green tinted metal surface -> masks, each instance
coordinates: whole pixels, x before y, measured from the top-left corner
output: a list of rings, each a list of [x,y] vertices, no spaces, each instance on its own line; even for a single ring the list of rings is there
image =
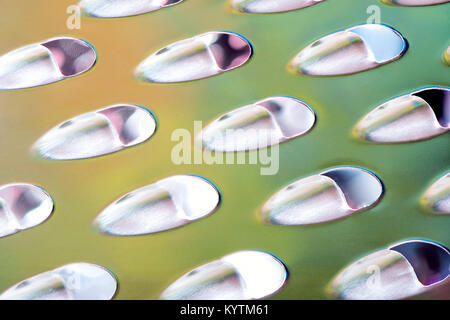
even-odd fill
[[[82,18],[80,30],[68,30],[66,8],[74,2],[65,0],[12,1],[1,0],[0,50],[2,54],[21,46],[61,35],[78,37],[93,43],[98,53],[97,65],[88,73],[58,83],[29,89],[0,92],[0,183],[29,182],[43,186],[55,199],[54,215],[42,225],[0,240],[0,291],[28,277],[70,262],[85,261],[109,267],[117,276],[121,285],[116,299],[154,299],[177,277],[196,266],[235,251],[246,249],[267,250],[282,259],[291,271],[287,286],[274,299],[323,299],[327,282],[343,267],[357,258],[404,238],[417,237],[432,239],[449,246],[449,217],[430,215],[419,207],[421,193],[448,169],[450,157],[448,133],[426,141],[407,144],[379,145],[356,141],[350,134],[354,124],[372,108],[391,98],[425,86],[436,85],[449,86],[450,69],[442,62],[442,56],[449,43],[449,4],[416,8],[386,6],[374,0],[330,0],[302,10],[268,15],[242,15],[229,12],[223,0],[188,0],[176,6],[140,16],[116,19]],[[171,150],[176,143],[169,139],[174,129],[183,128],[193,131],[193,120],[208,121],[223,113],[266,97],[275,95],[288,95],[302,99],[314,108],[318,120],[312,131],[304,136],[280,145],[280,167],[277,176],[260,176],[259,165],[174,165],[171,160]],[[335,165],[357,165],[373,170],[384,182],[387,192],[379,205],[369,211],[323,225],[296,227],[266,226],[257,221],[256,213],[260,205],[275,191],[293,181]],[[222,205],[212,216],[175,230],[146,236],[116,237],[102,235],[92,229],[91,222],[106,205],[125,193],[170,175],[187,173],[204,176],[216,184],[222,193]],[[120,102],[148,107],[158,118],[157,132],[148,142],[118,153],[87,160],[54,162],[32,159],[28,149],[38,137],[55,125],[76,115]],[[381,22],[393,26],[409,41],[409,51],[400,60],[370,71],[347,76],[320,78],[289,74],[285,68],[287,62],[301,49],[321,36],[366,21],[370,15],[366,11],[371,4],[381,8]],[[251,41],[255,52],[249,63],[242,67],[215,77],[187,83],[170,85],[137,83],[132,76],[133,69],[149,54],[171,42],[211,30],[228,30],[240,33]]]

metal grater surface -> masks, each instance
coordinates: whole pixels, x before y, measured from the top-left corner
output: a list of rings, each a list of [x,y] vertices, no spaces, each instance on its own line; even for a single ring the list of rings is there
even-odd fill
[[[450,4],[417,7],[393,6],[374,0],[327,0],[303,9],[267,14],[236,13],[225,0],[188,0],[149,13],[119,18],[81,17],[79,29],[67,27],[73,0],[12,1],[0,0],[0,54],[53,37],[71,37],[84,40],[96,48],[97,61],[90,70],[58,82],[36,87],[0,91],[0,185],[27,183],[43,187],[54,201],[54,210],[50,218],[40,225],[0,238],[0,293],[27,278],[71,263],[82,262],[104,266],[114,274],[120,286],[114,299],[158,299],[166,290],[183,274],[198,267],[237,252],[260,250],[271,253],[282,261],[289,271],[289,278],[283,288],[267,299],[332,299],[327,286],[342,269],[362,257],[409,238],[429,239],[449,247],[449,216],[430,213],[420,201],[424,192],[450,169],[449,135],[444,130],[432,138],[408,143],[374,143],[355,138],[352,129],[363,116],[389,100],[430,86],[450,87],[449,68],[443,60],[444,52],[448,53]],[[262,164],[175,164],[170,156],[178,142],[171,139],[174,131],[181,128],[190,132],[193,146],[195,121],[202,121],[204,126],[238,108],[263,101],[264,112],[277,112],[263,99],[281,96],[294,97],[301,100],[309,117],[303,129],[280,141],[277,174],[261,175]],[[367,168],[383,181],[384,193],[378,204],[378,195],[368,203],[357,203],[346,218],[308,225],[284,226],[261,219],[261,208],[270,197],[291,183],[341,166]],[[301,50],[325,35],[366,23],[378,9],[381,22],[398,30],[408,43],[408,49],[399,59],[369,70],[348,75],[322,76],[289,73],[287,65]],[[212,198],[216,187],[220,195],[220,205],[215,197],[207,208],[186,210],[187,220],[136,231],[135,235],[117,236],[99,230],[93,222],[107,206],[130,192],[169,177],[191,175],[207,178]],[[117,152],[85,159],[57,161],[43,158],[30,151],[34,143],[53,127],[71,118],[118,104],[136,105],[148,109],[148,130],[134,140],[121,136],[124,146],[115,146]],[[231,70],[199,80],[174,83],[151,83],[135,79],[134,70],[149,55],[169,44],[209,32],[224,31],[240,35],[251,44],[253,55],[239,67],[228,61]],[[168,195],[157,190],[152,195],[162,202]],[[247,292],[244,298],[262,298],[262,294]],[[447,290],[436,297],[450,298]]]

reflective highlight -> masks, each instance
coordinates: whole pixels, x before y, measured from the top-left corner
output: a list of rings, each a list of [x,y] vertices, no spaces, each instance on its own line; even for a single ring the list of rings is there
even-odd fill
[[[274,13],[295,10],[311,6],[325,0],[261,0],[230,0],[230,4],[232,9],[239,12],[252,13]]]
[[[168,230],[182,226],[209,215],[219,206],[220,196],[218,190],[208,181],[202,177],[186,175],[177,175],[160,180],[153,184],[138,189],[123,196],[111,204],[101,212],[94,222],[95,227],[100,231],[112,235],[123,236],[149,234]]]
[[[0,89],[17,89],[33,87],[47,84],[82,74],[92,68],[96,61],[96,53],[94,48],[86,41],[74,38],[64,37],[58,37],[39,43],[29,45],[10,52],[0,57]]]
[[[14,183],[0,186],[0,237],[11,235],[23,230],[35,227],[42,223],[49,218],[53,210],[54,205],[51,196],[42,188],[31,184],[21,183]]]
[[[328,76],[341,75],[355,73],[371,69],[398,59],[407,51],[407,42],[399,32],[388,26],[380,24],[362,24],[340,31],[321,38],[305,48],[289,62],[288,68],[291,72],[315,76]]]
[[[382,183],[378,177],[368,170],[356,167],[337,167],[299,180],[281,189],[267,200],[261,209],[260,216],[265,223],[280,225],[304,225],[321,223],[343,218],[354,213],[366,210],[374,206],[380,199],[384,191]]]
[[[84,15],[99,18],[111,18],[131,16],[138,15],[154,11],[180,3],[185,0],[108,0],[81,0],[78,5],[81,9]]]
[[[305,103],[295,98],[278,96],[280,97],[271,97],[234,110],[223,115],[218,118],[204,128],[197,140],[204,148],[214,151],[227,152],[251,150],[263,148],[295,138],[305,134],[311,130],[315,122],[315,115],[312,109]]]
[[[77,116],[58,125],[42,136],[32,147],[32,152],[40,157],[53,160],[66,160],[81,159],[99,156],[114,152],[142,143],[151,137],[155,131],[156,127],[156,122],[152,115],[147,109],[134,105],[118,104]]]
[[[395,244],[386,249],[379,250],[362,258],[343,269],[329,284],[328,293],[335,298],[344,299],[371,299],[375,300],[382,299],[387,300],[402,299],[429,294],[438,294],[440,289],[449,287],[450,254],[447,248],[433,241],[414,239]]]
[[[272,255],[261,251],[247,250],[233,253],[214,261],[201,266],[189,272],[178,279],[174,282],[161,294],[160,299],[171,300],[249,300],[266,298],[274,294],[282,288],[286,282],[288,274],[285,266],[279,259]]]
[[[429,211],[436,214],[450,214],[450,172],[447,172],[430,186],[428,188],[422,196],[420,201],[423,207]]]
[[[161,49],[151,55],[142,62],[135,70],[135,77],[141,81],[163,83],[181,82],[195,80],[204,78],[219,74],[239,67],[248,61],[252,54],[252,48],[249,42],[241,36],[235,33],[219,31],[217,32],[209,32],[187,39],[176,42]]]
[[[443,55],[443,62],[448,66],[450,66],[450,46],[448,46]]]
[[[441,4],[449,2],[449,0],[380,0],[382,3],[391,5],[406,6],[425,6]]]
[[[0,296],[0,300],[108,300],[113,298],[117,289],[117,283],[114,275],[108,270],[103,267],[94,264],[86,263],[72,263],[37,275],[20,282],[3,292]]]
[[[450,127],[450,91],[448,88],[434,87],[430,87],[397,97],[381,105],[362,118],[356,125],[353,130],[353,134],[358,138],[372,142],[385,143],[411,142],[430,138],[444,133],[448,131]]]

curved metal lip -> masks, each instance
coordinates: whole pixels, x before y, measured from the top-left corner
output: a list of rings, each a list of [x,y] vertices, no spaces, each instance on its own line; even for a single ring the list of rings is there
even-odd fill
[[[278,98],[278,97],[291,99],[299,102],[304,106],[311,112],[314,117],[314,120],[310,128],[300,134],[295,135],[287,137],[283,140],[278,143],[280,144],[286,142],[290,140],[304,135],[312,131],[315,126],[317,122],[317,115],[315,111],[308,103],[301,99],[293,96],[285,95],[277,95],[275,96],[271,96],[256,102],[254,104],[268,100],[272,98]]]
[[[291,99],[300,102],[304,106],[311,112],[314,117],[314,120],[310,128],[302,133],[287,137],[286,137],[275,144],[264,146],[266,147],[257,147],[250,149],[235,151],[216,151],[207,147],[203,144],[203,140],[197,136],[194,140],[194,146],[206,151],[222,153],[237,153],[244,152],[244,153],[267,149],[272,147],[278,145],[288,142],[294,139],[305,135],[312,131],[316,125],[318,120],[317,115],[315,111],[308,103],[303,100],[293,96],[287,95],[275,95],[258,100],[252,103],[232,109],[217,116],[214,119],[207,122],[200,133],[201,137],[203,130],[215,122],[222,117],[232,112],[246,108],[253,105],[258,105],[258,103],[268,100],[272,98],[277,98],[279,97]]]
[[[244,251],[254,251],[261,252],[267,254],[271,256],[284,267],[285,271],[285,276],[284,280],[282,284],[277,290],[266,296],[261,299],[263,299],[274,296],[280,292],[287,286],[288,282],[291,277],[291,275],[288,267],[284,260],[272,253],[264,250],[256,249],[248,249],[246,250],[241,250]]]
[[[19,229],[18,233],[19,232],[23,232],[29,230],[27,229],[32,229],[45,223],[52,217],[56,209],[55,202],[53,196],[45,189],[42,186],[31,183],[23,182],[16,182],[14,183],[10,183],[2,185],[0,185],[0,190],[4,189],[4,188],[18,185],[22,185],[33,186],[39,188],[44,194],[48,196],[52,203],[52,207],[50,212],[48,216],[43,221],[36,225],[32,227],[23,229]],[[16,234],[18,232],[10,234],[9,234],[2,236],[0,236],[0,239],[10,237]]]
[[[159,8],[158,9],[140,13],[132,14],[124,16],[108,17],[97,16],[91,15],[85,10],[83,8],[79,6],[80,0],[77,5],[78,6],[80,7],[81,16],[86,19],[100,19],[104,20],[113,19],[124,19],[132,17],[135,17],[152,13],[156,12],[162,9],[174,6],[179,4],[186,0],[181,0],[179,1],[171,4],[165,5]]]
[[[355,124],[351,130],[350,135],[354,141],[358,141],[359,143],[377,145],[394,145],[409,144],[428,140],[439,136],[445,134],[445,132],[436,134],[432,136],[410,141],[399,141],[387,142],[369,141],[360,137],[356,134],[352,134],[354,131],[356,126]],[[400,94],[389,99],[384,101],[371,109],[367,112],[356,122],[357,124],[367,115],[375,109],[384,104],[390,101],[403,96],[409,96],[414,94],[420,92],[431,89],[444,89],[449,90],[449,88],[444,86],[438,85],[432,85],[428,86],[401,94]],[[422,99],[430,108],[434,116],[436,121],[440,124],[434,112],[434,109],[430,106],[428,102],[418,96],[415,97]]]
[[[146,85],[168,85],[179,86],[180,83],[187,84],[203,80],[210,78],[219,76],[223,74],[241,67],[249,63],[254,54],[254,49],[252,44],[248,38],[234,31],[222,30],[217,31],[210,31],[195,35],[190,37],[172,41],[164,46],[158,49],[153,51],[149,54],[147,54],[145,58],[139,62],[133,73],[134,78],[139,84]],[[211,33],[219,33],[236,35],[245,41],[249,47],[250,50],[249,55],[245,62],[239,65],[226,70],[223,70],[219,73],[201,78],[194,79],[182,81],[168,82],[161,82],[153,81],[148,79],[144,79],[136,73],[136,69],[147,59],[151,56],[155,54],[165,48],[179,42],[195,38],[198,36],[202,36]]]
[[[147,143],[154,136],[157,131],[158,127],[158,120],[155,114],[151,110],[146,107],[141,106],[136,104],[122,103],[118,103],[84,113],[76,115],[56,125],[48,130],[31,146],[30,151],[31,155],[34,160],[41,161],[55,162],[54,161],[60,162],[75,161],[92,160],[97,158],[101,158],[115,154],[126,150],[131,147],[135,147],[142,144]],[[116,107],[118,106],[132,106],[143,109],[144,111],[148,112],[153,119],[155,123],[155,128],[153,132],[150,137],[143,141],[135,145],[129,146],[124,146],[122,149],[98,155],[90,156],[81,158],[69,159],[51,159],[47,157],[34,147],[40,139],[42,137],[51,130],[70,120],[79,116],[84,115],[90,113],[96,113],[103,110],[107,109],[111,107]]]
[[[243,249],[231,253],[226,255],[221,258],[220,259],[231,254],[239,252],[246,251],[258,252],[263,253],[269,255],[275,260],[283,267],[284,267],[285,273],[284,281],[283,282],[279,288],[268,295],[264,296],[258,299],[265,299],[273,296],[277,294],[283,290],[286,286],[291,276],[289,269],[286,263],[280,258],[274,254],[270,252],[264,250],[258,249]],[[254,298],[251,300],[255,300]]]
[[[0,91],[28,90],[37,88],[38,87],[44,87],[55,84],[68,78],[76,77],[81,75],[87,73],[93,69],[97,63],[98,57],[98,53],[96,47],[86,40],[80,38],[67,36],[62,36],[58,37],[53,37],[46,40],[34,43],[29,44],[9,51],[3,54],[7,54],[19,49],[35,45],[43,47],[48,53],[50,59],[51,59],[55,66],[58,66],[58,65],[51,51],[47,47],[43,45],[43,43],[55,40],[62,39],[78,40],[85,43],[87,45],[94,51],[95,59],[91,65],[85,70],[72,75],[67,76],[62,74],[58,67],[58,69],[61,74],[61,79],[42,84],[36,84],[31,86],[14,88],[0,88]]]
[[[364,72],[368,72],[379,67],[394,61],[398,60],[405,55],[408,51],[409,47],[409,43],[407,39],[397,30],[393,27],[389,25],[382,23],[377,23],[377,25],[382,25],[391,29],[398,35],[403,39],[403,45],[402,52],[393,58],[382,63],[379,63],[375,66],[371,68],[363,70],[342,74],[332,75],[312,75],[292,70],[291,65],[292,59],[288,62],[285,68],[290,74],[297,75],[305,75],[309,78],[336,78],[349,76]],[[358,26],[368,25],[368,23],[360,23],[344,29],[339,29],[331,33],[326,34],[321,36],[310,42],[299,51],[294,57],[294,58],[303,50],[318,40],[322,38],[333,34],[339,32],[351,32],[356,35],[358,35],[349,30]],[[361,38],[362,42],[364,40]]]
[[[442,280],[427,286],[423,285],[418,279],[414,269],[407,258],[402,254],[398,251],[390,249],[398,245],[399,245],[411,242],[420,242],[435,245],[443,249],[444,251],[449,252],[448,248],[441,244],[435,241],[426,239],[416,238],[409,238],[392,244],[386,247],[372,250],[367,254],[362,254],[358,255],[356,259],[351,262],[347,264],[335,274],[325,287],[325,291],[328,295],[338,299],[339,294],[333,287],[333,283],[346,269],[355,264],[360,260],[372,254],[385,250],[394,251],[402,256],[402,257],[407,263],[411,271],[415,278],[416,285],[421,286],[423,288],[430,288],[441,284],[449,279],[449,276]],[[407,297],[401,298],[404,299],[410,298],[414,296],[408,295]]]
[[[423,100],[431,109],[433,111],[433,115],[434,115],[437,122],[441,128],[450,130],[450,127],[447,127],[443,126],[436,115],[436,113],[435,106],[430,103],[429,101],[417,94],[428,90],[437,90],[448,91],[450,96],[450,88],[442,86],[429,86],[411,92],[409,95],[412,96],[412,95]]]
[[[38,43],[40,45],[46,49],[49,53],[49,55],[54,63],[58,65],[50,49],[49,49],[42,43],[46,43],[51,41],[64,39],[71,40],[76,40],[80,41],[84,43],[94,52],[95,58],[95,59],[86,70],[70,75],[64,75],[61,73],[63,77],[61,80],[55,82],[58,82],[67,78],[71,78],[85,73],[89,71],[96,65],[98,58],[98,53],[96,49],[91,43],[86,40],[80,38],[67,36],[61,36],[59,37],[53,37],[46,40]]]
[[[88,264],[102,269],[108,273],[115,281],[115,289],[113,293],[108,299],[110,300],[115,298],[118,294],[120,290],[120,283],[118,278],[114,272],[112,272],[112,270],[102,265],[100,265],[88,262],[76,262],[74,263],[79,263]]]
[[[108,300],[114,299],[117,295],[119,293],[120,287],[120,283],[118,278],[114,272],[112,272],[112,270],[102,265],[100,265],[93,263],[81,261],[77,261],[79,262],[73,262],[66,264],[67,265],[70,264],[88,264],[88,265],[102,269],[108,273],[115,281],[115,289],[113,293],[109,298],[108,296]],[[62,265],[63,266],[61,266],[54,269],[48,271],[50,271],[61,268],[62,268],[66,265]]]
[[[445,170],[438,175],[433,177],[433,180],[427,184],[427,186],[423,189],[421,194],[419,198],[418,199],[420,207],[424,213],[428,215],[432,215],[435,217],[439,216],[441,214],[445,216],[449,214],[442,213],[437,212],[430,207],[428,207],[428,201],[425,200],[424,197],[428,190],[436,183],[448,175],[450,175],[450,168],[446,170]]]
[[[379,204],[383,198],[385,194],[385,186],[382,180],[372,171],[362,167],[350,165],[344,165],[340,166],[334,166],[322,171],[291,180],[290,182],[277,189],[277,191],[270,193],[264,202],[260,204],[253,214],[256,220],[260,223],[267,226],[273,226],[287,228],[321,228],[326,225],[330,225],[338,222],[345,219],[349,218],[355,214],[360,213],[367,211],[371,209]],[[328,179],[335,185],[339,192],[345,200],[347,206],[353,211],[348,215],[340,218],[314,223],[295,225],[297,224],[285,224],[287,225],[273,223],[261,215],[262,210],[266,203],[271,200],[272,197],[282,190],[286,189],[290,185],[302,179],[317,175],[322,175],[322,173],[330,171],[339,168],[353,168],[360,169],[370,174],[379,181],[381,185],[382,191],[380,195],[377,200],[370,205],[356,210],[352,209],[347,203],[347,201],[342,191],[335,181],[327,176],[323,176]]]
[[[254,54],[254,49],[252,44],[249,39],[244,36],[241,34],[233,31],[225,30],[220,30],[216,31],[210,31],[197,35],[201,36],[213,33],[218,33],[225,34],[234,35],[240,38],[245,41],[249,48],[249,54],[246,60],[241,64],[236,66],[229,69],[224,70],[220,73],[215,76],[230,71],[245,65],[250,61]],[[195,79],[198,80],[202,80],[200,79]]]
[[[388,0],[380,0],[381,3],[387,6],[396,7],[413,7],[411,8],[417,7],[432,6],[441,5],[446,3],[450,1],[445,2],[430,4],[411,5],[405,5],[397,4]]]
[[[450,255],[450,250],[445,246],[433,240],[424,239],[420,238],[410,238],[405,240],[392,244],[387,247],[388,250],[394,251],[400,254],[407,262],[414,272],[417,281],[422,287],[427,288],[435,286],[444,282],[450,277],[450,273],[443,279],[429,285],[425,285],[423,284],[419,281],[414,268],[410,262],[407,257],[406,257],[400,252],[394,249],[391,249],[397,246],[405,244],[418,242],[421,243],[425,243],[431,245],[433,245],[440,248],[448,254]]]
[[[288,281],[291,277],[289,269],[284,261],[270,252],[264,250],[258,249],[241,249],[221,256],[221,257],[202,263],[198,264],[194,267],[188,271],[180,275],[167,286],[166,289],[170,287],[171,285],[190,273],[195,270],[209,263],[216,261],[220,261],[224,258],[230,255],[240,252],[247,252],[247,251],[263,253],[271,256],[275,260],[284,268],[285,272],[285,276],[283,282],[279,288],[268,295],[264,296],[258,299],[265,299],[273,296],[277,294],[287,285]],[[160,301],[162,296],[165,290],[158,296]],[[250,301],[255,299],[256,298],[251,298]],[[241,277],[238,271],[237,274]],[[236,270],[234,267],[233,265],[233,269]]]
[[[380,183],[381,187],[381,192],[377,200],[371,204],[357,209],[353,208],[347,203],[346,202],[347,206],[354,212],[351,215],[354,213],[360,213],[368,210],[376,206],[383,198],[385,194],[385,186],[381,178],[375,173],[369,169],[357,166],[349,165],[344,165],[340,166],[335,166],[322,171],[318,174],[326,177],[333,181],[334,184],[336,185],[346,201],[347,202],[347,200],[338,183],[334,179],[323,174],[338,169],[343,169],[347,168],[352,169],[358,169],[370,175],[374,178]],[[343,217],[340,219],[328,221],[330,222],[340,220],[346,217]]]
[[[75,262],[70,262],[66,264],[53,268],[52,269],[43,271],[36,274],[16,283],[0,293],[0,301],[1,299],[1,295],[5,292],[35,277],[45,273],[51,272],[55,270],[64,268],[68,265],[75,264],[85,264],[98,268],[102,269],[108,273],[114,280],[115,284],[115,289],[113,293],[108,299],[110,300],[116,297],[120,289],[120,285],[118,279],[118,277],[108,268],[104,266],[93,263],[81,261],[77,261]]]
[[[405,55],[409,48],[409,44],[407,40],[398,30],[391,26],[383,23],[370,24],[368,23],[361,23],[363,24],[358,24],[346,29],[340,31],[347,31],[355,34],[359,36],[357,33],[352,32],[351,28],[352,29],[353,29],[359,26],[374,25],[378,25],[386,27],[392,30],[402,41],[403,46],[401,52],[394,57],[388,60],[379,63],[377,67],[385,64],[399,59]],[[361,41],[365,42],[364,38],[361,37]],[[369,70],[364,70],[367,71]]]
[[[91,224],[91,229],[100,234],[108,236],[123,238],[127,238],[142,237],[156,235],[173,231],[186,226],[197,221],[208,217],[212,215],[220,208],[222,201],[222,195],[220,190],[215,183],[208,179],[202,176],[195,174],[184,174],[176,174],[164,177],[156,180],[152,183],[136,188],[130,191],[125,193],[111,202],[103,208]],[[107,208],[112,204],[116,202],[125,196],[130,193],[146,187],[155,184],[161,180],[168,178],[174,177],[179,175],[184,176],[189,176],[197,178],[202,180],[207,183],[217,191],[218,197],[218,201],[215,207],[207,214],[198,219],[191,220],[186,224],[159,231],[148,233],[136,234],[132,234],[118,235],[114,233],[99,229],[96,225],[97,217]]]
[[[267,15],[278,14],[287,13],[299,10],[305,9],[318,4],[325,1],[326,0],[317,0],[309,6],[297,8],[287,10],[268,12],[263,12],[259,13],[253,12],[249,12],[244,10],[240,10],[233,7],[230,0],[228,0],[225,5],[226,9],[230,12],[235,13],[233,14],[252,15]]]

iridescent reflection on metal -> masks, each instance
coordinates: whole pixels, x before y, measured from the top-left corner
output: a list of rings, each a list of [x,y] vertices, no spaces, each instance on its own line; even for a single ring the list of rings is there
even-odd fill
[[[372,142],[385,143],[392,143],[409,142],[427,139],[447,132],[450,128],[450,91],[448,88],[436,87],[429,87],[395,98],[377,107],[361,119],[356,125],[353,130],[353,134],[358,138]]]
[[[450,269],[450,252],[445,246],[432,241],[416,239],[401,242],[363,257],[345,268],[331,281],[328,287],[328,293],[332,296],[339,299],[376,300],[380,299],[384,300],[403,299],[412,297],[436,294],[442,298],[447,298],[450,287],[449,273]]]
[[[408,47],[407,42],[399,32],[388,26],[381,24],[361,24],[345,30],[336,32],[321,38],[305,48],[290,61],[287,68],[294,73],[316,76],[329,76],[349,74],[355,73],[371,69],[398,59],[405,53]]]
[[[343,218],[357,212],[365,211],[377,204],[383,194],[384,189],[382,183],[378,177],[368,170],[356,167],[337,167],[299,180],[283,188],[268,199],[261,208],[260,215],[263,221],[270,224],[283,225],[304,225],[321,223]]]
[[[271,296],[280,290],[285,284],[287,280],[288,274],[286,267],[278,258],[266,252],[251,250],[240,251],[227,255],[222,258],[198,267],[184,275],[171,284],[161,295],[159,299],[170,300],[244,300],[262,299]]]
[[[311,130],[315,122],[315,115],[313,110],[305,103],[295,98],[279,96],[277,97],[270,97],[246,106],[236,109],[221,116],[217,119],[213,121],[203,129],[196,141],[205,148],[212,151],[227,152],[250,150],[263,148],[295,138],[305,134]]]
[[[431,185],[427,189],[422,196],[420,201],[422,205],[426,210],[436,214],[450,214],[450,172],[447,172]]]
[[[249,42],[243,36],[230,32],[218,31],[204,33],[191,38],[179,41],[169,45],[157,51],[144,60],[135,70],[135,77],[141,81],[161,83],[181,82],[195,80],[204,78],[219,74],[241,66],[249,60],[252,54],[252,48]]]
[[[11,184],[0,186],[0,237],[11,235],[23,230],[35,227],[42,223],[49,218],[53,210],[54,205],[51,197],[43,188],[30,184],[20,183]]]
[[[425,6],[441,4],[449,2],[449,0],[381,0],[382,3],[391,5],[406,6]]]
[[[83,40],[75,38],[65,37],[58,37],[39,43],[29,45],[10,52],[0,57],[0,89],[17,89],[33,87],[43,85],[62,80],[66,78],[76,76],[85,72],[92,68],[96,61],[97,56],[94,48],[90,44]]]
[[[0,300],[108,300],[113,298],[117,289],[117,282],[115,277],[110,271],[103,267],[93,264],[81,262],[68,264],[53,270],[42,273],[22,281],[3,292],[0,296]]]
[[[147,13],[177,4],[185,0],[81,0],[78,5],[81,9],[84,15],[99,18],[111,18],[131,16]]]
[[[448,66],[450,66],[450,46],[448,46],[444,52],[443,57],[443,62]]]
[[[114,152],[142,143],[151,137],[155,131],[156,127],[156,122],[150,111],[140,106],[123,104],[118,104],[101,109],[75,117],[60,124],[49,131],[40,138],[32,147],[32,152],[40,157],[53,160],[66,160],[81,159],[99,156]]]
[[[295,10],[311,6],[325,0],[230,0],[230,4],[232,9],[239,12],[252,13],[260,14],[258,13],[274,13]]]
[[[176,175],[158,181],[154,183],[131,192],[116,200],[101,212],[94,222],[95,227],[100,231],[112,235],[123,236],[149,234],[168,230],[182,226],[203,218],[213,213],[221,201],[219,192],[211,182],[199,176],[183,175]]]

